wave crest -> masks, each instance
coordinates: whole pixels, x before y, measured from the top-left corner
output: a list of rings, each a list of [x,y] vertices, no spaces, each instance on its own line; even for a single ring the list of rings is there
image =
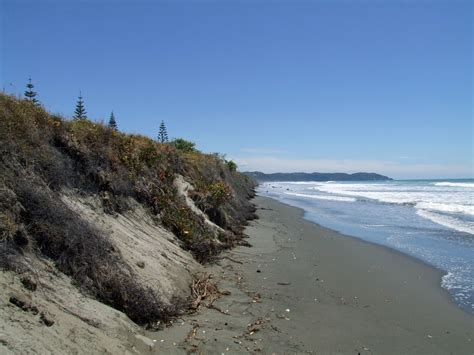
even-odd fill
[[[354,202],[357,200],[354,198],[349,197],[333,196],[312,195],[306,194],[288,192],[283,193],[287,195],[309,198],[323,200],[337,201],[348,202]]]
[[[474,235],[474,223],[471,222],[461,221],[455,218],[449,216],[443,215],[425,210],[417,210],[417,214],[422,217],[430,220],[440,225],[462,232]]]
[[[455,187],[474,188],[474,183],[462,183],[444,182],[438,182],[433,184],[436,186]]]
[[[468,215],[474,215],[474,206],[470,205],[452,204],[439,203],[431,202],[419,202],[414,206],[418,209],[428,210],[435,211],[451,213],[460,213]]]

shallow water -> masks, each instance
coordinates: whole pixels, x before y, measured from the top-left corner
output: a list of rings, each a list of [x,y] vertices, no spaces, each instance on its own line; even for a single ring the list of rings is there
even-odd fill
[[[261,184],[258,189],[261,195],[271,197],[304,210],[307,219],[340,232],[358,237],[365,240],[390,247],[420,259],[446,272],[442,279],[442,286],[448,290],[457,304],[467,311],[474,314],[474,180],[413,180],[407,181],[361,182],[269,182]]]

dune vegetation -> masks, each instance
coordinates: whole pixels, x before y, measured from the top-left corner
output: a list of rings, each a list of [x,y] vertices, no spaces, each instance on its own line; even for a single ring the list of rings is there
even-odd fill
[[[160,143],[148,137],[123,133],[104,124],[85,119],[70,120],[49,113],[35,103],[0,94],[0,215],[1,265],[3,269],[22,274],[28,273],[25,260],[34,257],[51,259],[59,272],[71,277],[82,292],[124,313],[137,324],[148,326],[164,321],[180,312],[190,302],[186,298],[163,304],[156,289],[136,280],[134,269],[127,263],[108,232],[85,219],[65,202],[64,195],[71,199],[93,197],[100,202],[99,209],[105,214],[113,216],[124,214],[138,204],[142,207],[157,226],[162,226],[176,236],[181,249],[190,253],[200,263],[210,262],[222,250],[243,242],[243,228],[247,220],[254,217],[254,208],[249,201],[254,195],[254,181],[238,172],[234,163],[217,154],[205,154],[198,151],[192,143],[184,140],[168,143]],[[189,185],[188,196],[183,196],[176,182],[178,176]],[[195,211],[187,199],[191,199],[200,212]]]

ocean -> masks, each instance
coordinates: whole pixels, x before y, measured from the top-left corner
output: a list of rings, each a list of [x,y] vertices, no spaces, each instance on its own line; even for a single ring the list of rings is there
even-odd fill
[[[348,235],[354,236],[367,241],[389,247],[419,259],[446,272],[441,281],[441,286],[448,290],[456,304],[470,313],[474,314],[474,178],[461,180],[419,180],[368,182],[265,182],[258,186],[259,195],[270,197],[304,210],[306,219]]]

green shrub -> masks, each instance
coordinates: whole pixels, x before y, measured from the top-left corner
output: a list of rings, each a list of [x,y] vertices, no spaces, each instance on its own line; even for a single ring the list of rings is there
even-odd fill
[[[226,162],[227,166],[231,172],[235,172],[237,169],[237,164],[233,161],[231,160]]]
[[[224,182],[219,182],[209,185],[208,188],[210,200],[212,204],[215,208],[220,206],[225,203],[230,201],[233,197],[231,188]]]
[[[184,139],[179,138],[174,140],[169,144],[175,148],[180,151],[185,152],[197,152],[197,150],[195,147],[195,143]]]

